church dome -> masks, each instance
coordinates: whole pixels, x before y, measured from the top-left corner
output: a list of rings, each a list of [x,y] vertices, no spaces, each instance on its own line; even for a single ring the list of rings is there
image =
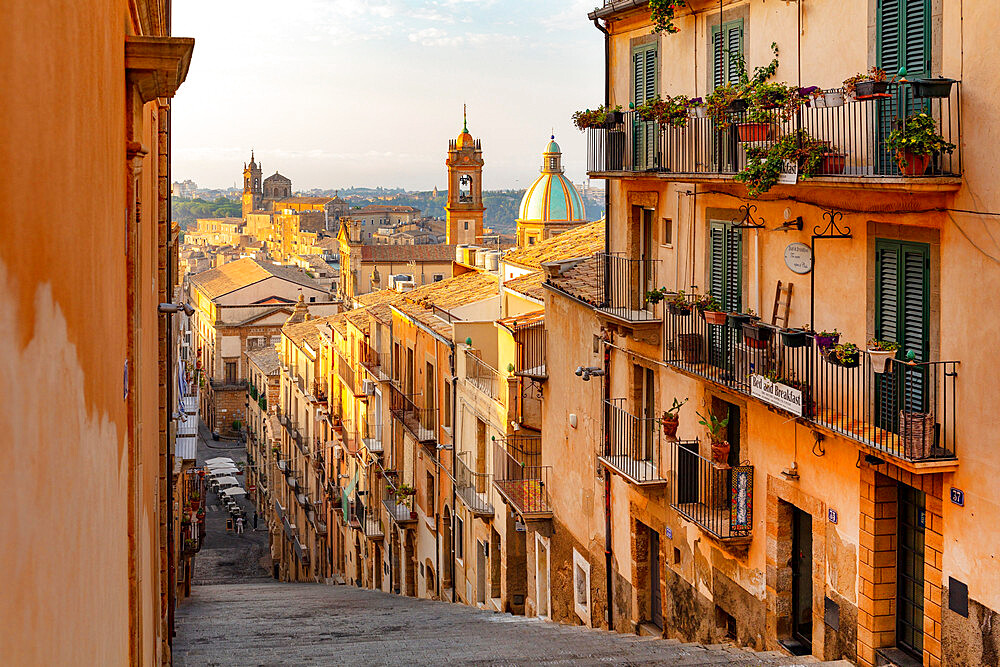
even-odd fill
[[[552,137],[544,152],[541,174],[526,191],[522,199],[517,220],[527,221],[586,222],[586,210],[579,192],[564,174],[561,165],[561,149]]]
[[[456,143],[458,148],[462,148],[465,146],[474,146],[474,140],[471,134],[466,130],[458,135]]]

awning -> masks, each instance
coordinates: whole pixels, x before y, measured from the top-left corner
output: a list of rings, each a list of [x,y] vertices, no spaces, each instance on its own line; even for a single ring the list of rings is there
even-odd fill
[[[228,467],[224,468],[211,469],[209,473],[211,477],[217,477],[221,475],[228,475],[239,472],[238,468],[234,467]]]
[[[228,496],[246,495],[246,491],[242,488],[238,487],[231,488],[223,489],[222,493]]]
[[[218,457],[206,460],[206,465],[211,466],[212,464],[223,463],[232,463],[235,461],[231,458],[227,457]]]
[[[184,438],[178,437],[175,442],[174,454],[177,459],[193,461],[196,459],[196,439],[192,437]]]
[[[239,481],[235,477],[229,476],[225,476],[214,479],[214,481],[221,486],[230,485],[239,485]]]

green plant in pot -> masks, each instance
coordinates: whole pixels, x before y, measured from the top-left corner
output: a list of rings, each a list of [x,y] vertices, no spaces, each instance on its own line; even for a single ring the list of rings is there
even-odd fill
[[[728,414],[724,419],[720,419],[711,413],[707,417],[696,411],[696,416],[700,417],[699,423],[708,429],[711,443],[712,459],[715,464],[720,465],[726,465],[728,459],[730,448],[726,435],[726,431],[729,421]]]
[[[688,97],[682,96],[660,98],[658,95],[649,99],[635,109],[638,116],[641,120],[658,122],[661,130],[665,130],[669,127],[682,128],[688,123]]]
[[[664,435],[669,438],[675,439],[679,423],[679,414],[681,407],[688,402],[689,398],[680,401],[675,397],[670,408],[664,411],[660,420],[664,430]]]
[[[956,146],[946,140],[937,130],[936,122],[932,116],[922,112],[909,115],[904,121],[897,121],[897,128],[890,132],[885,141],[886,149],[896,154],[898,167],[904,176],[922,176],[926,171],[932,156],[953,152]]]
[[[840,343],[827,350],[826,355],[827,361],[833,365],[845,368],[856,368],[860,362],[860,351],[855,344],[848,342],[846,343]]]
[[[647,291],[645,296],[647,303],[655,305],[661,301],[671,293],[664,287],[656,289]]]
[[[773,337],[775,328],[757,321],[753,321],[742,325],[742,331],[744,338],[744,343],[749,347],[753,349],[765,349]]]
[[[407,503],[409,498],[416,494],[416,490],[408,484],[402,483],[394,489],[396,505],[402,505]]]
[[[748,195],[755,198],[767,192],[777,183],[786,161],[795,162],[798,166],[798,177],[805,179],[820,171],[823,163],[823,156],[830,151],[827,143],[811,137],[806,130],[799,130],[782,137],[768,147],[751,146],[745,150],[748,158],[747,165],[733,178],[747,187]]]
[[[744,313],[733,312],[727,314],[727,322],[733,329],[742,330],[743,325],[759,319],[753,309],[749,309]]]
[[[684,316],[689,315],[691,311],[691,305],[682,289],[673,296],[667,301],[668,309],[672,314]]]
[[[573,123],[581,132],[589,128],[606,128],[617,123],[622,122],[623,116],[623,111],[620,105],[610,108],[601,105],[593,110],[588,109],[574,112],[571,117]]]
[[[781,330],[780,335],[782,343],[785,347],[792,348],[799,348],[808,346],[811,341],[810,333],[804,329],[791,328]]]
[[[714,325],[722,325],[726,324],[727,318],[727,313],[723,311],[721,303],[712,295],[707,294],[700,297],[696,302],[696,306],[706,323]]]
[[[873,65],[869,70],[849,77],[843,81],[845,92],[848,96],[852,96],[859,100],[868,99],[888,95],[888,89],[894,78],[889,78],[885,71]]]
[[[836,345],[839,341],[841,334],[837,329],[830,330],[832,331],[823,330],[815,334],[814,338],[817,345],[823,351]]]
[[[889,363],[890,359],[894,358],[900,347],[895,341],[887,340],[872,339],[868,343],[867,352],[871,360],[872,367],[874,372],[881,374],[892,370]]]

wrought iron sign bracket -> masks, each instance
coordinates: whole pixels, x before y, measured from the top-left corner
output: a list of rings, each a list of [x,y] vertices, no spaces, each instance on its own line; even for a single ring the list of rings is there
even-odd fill
[[[754,216],[757,210],[756,204],[742,204],[739,209],[742,215],[737,218],[741,221],[739,223],[735,217],[731,222],[731,228],[736,229],[766,229],[763,219],[755,219]]]
[[[817,260],[814,242],[818,239],[853,239],[851,228],[845,225],[842,227],[837,223],[843,219],[843,213],[839,211],[828,210],[823,212],[822,217],[828,222],[822,230],[819,225],[815,226],[812,233],[810,247],[812,258],[812,268],[810,272],[810,321],[809,326],[816,330],[815,315],[815,277]]]

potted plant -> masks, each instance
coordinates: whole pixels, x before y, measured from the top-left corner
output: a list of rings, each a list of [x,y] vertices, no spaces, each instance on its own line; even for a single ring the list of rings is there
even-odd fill
[[[669,293],[665,287],[662,287],[657,289],[651,290],[646,292],[646,299],[647,303],[654,305],[663,300]]]
[[[886,149],[895,152],[900,172],[907,176],[920,176],[926,171],[932,155],[954,152],[955,145],[945,140],[943,136],[937,132],[936,123],[933,117],[923,112],[916,112],[907,117],[885,138]]]
[[[729,420],[728,416],[720,420],[712,413],[707,417],[697,412],[695,413],[701,418],[698,423],[704,426],[709,430],[709,436],[711,443],[711,454],[713,463],[717,465],[726,465],[730,449],[730,445],[727,440],[725,435]]]
[[[923,78],[913,80],[909,82],[912,88],[914,98],[945,98],[949,97],[952,85],[956,82],[954,79],[946,78]]]
[[[687,403],[689,399],[687,398],[679,402],[675,396],[672,406],[665,411],[663,413],[660,421],[664,431],[664,435],[669,438],[675,439],[679,423],[679,412],[682,406]]]
[[[624,118],[624,114],[620,105],[610,109],[606,108],[603,104],[594,110],[588,109],[574,112],[571,117],[574,124],[580,131],[584,131],[589,128],[607,128],[616,124],[620,124]]]
[[[727,313],[722,310],[722,306],[716,298],[710,294],[706,294],[699,298],[696,305],[706,323],[713,325],[725,325],[727,320]]]
[[[775,328],[769,325],[756,321],[743,324],[742,329],[745,344],[749,347],[755,349],[765,349],[773,337]]]
[[[669,312],[675,315],[686,316],[690,314],[691,310],[691,305],[683,291],[681,290],[671,297],[667,303]]]
[[[842,174],[846,167],[846,162],[847,154],[833,150],[829,150],[821,154],[820,163],[818,173],[823,174]]]
[[[900,347],[895,341],[873,339],[868,342],[867,352],[871,360],[873,371],[880,374],[887,372],[887,368],[892,371],[888,361],[895,356]]]
[[[707,109],[704,101],[702,97],[688,99],[688,116],[695,118],[703,118],[707,117]]]
[[[682,96],[661,98],[657,95],[636,108],[637,115],[641,120],[658,122],[661,131],[669,127],[680,128],[686,126],[688,115],[688,97]]]
[[[671,34],[680,31],[673,23],[676,9],[688,6],[685,0],[649,0],[650,17],[653,24],[653,32],[658,33],[665,32]]]
[[[770,110],[757,106],[753,106],[747,112],[743,118],[743,122],[738,123],[737,127],[738,137],[740,142],[764,142],[769,138],[771,127],[775,118],[775,114]]]
[[[835,329],[831,331],[824,330],[814,335],[817,346],[823,351],[837,344],[839,341],[841,334],[838,330]]]
[[[734,329],[741,330],[743,325],[756,320],[760,319],[752,309],[748,309],[746,313],[739,313],[733,312],[727,314],[727,320],[729,325]]]
[[[860,362],[860,352],[856,344],[849,343],[840,343],[826,350],[826,358],[828,362],[834,365],[846,368],[856,368]]]
[[[204,521],[206,514],[205,509],[202,507],[198,509],[196,513],[196,517],[199,522]]]
[[[791,161],[797,163],[799,177],[804,179],[820,171],[823,155],[830,150],[826,142],[815,139],[805,130],[799,130],[782,137],[768,147],[753,146],[746,149],[748,160],[746,165],[733,179],[745,184],[749,195],[755,198],[766,192],[777,183],[786,161]]]
[[[783,346],[790,348],[799,348],[808,346],[811,341],[810,333],[804,329],[792,328],[780,330],[780,335]]]
[[[893,79],[887,78],[886,72],[876,66],[872,66],[867,72],[859,73],[848,78],[843,81],[845,93],[859,100],[870,99],[875,97],[888,95],[888,88]]]

